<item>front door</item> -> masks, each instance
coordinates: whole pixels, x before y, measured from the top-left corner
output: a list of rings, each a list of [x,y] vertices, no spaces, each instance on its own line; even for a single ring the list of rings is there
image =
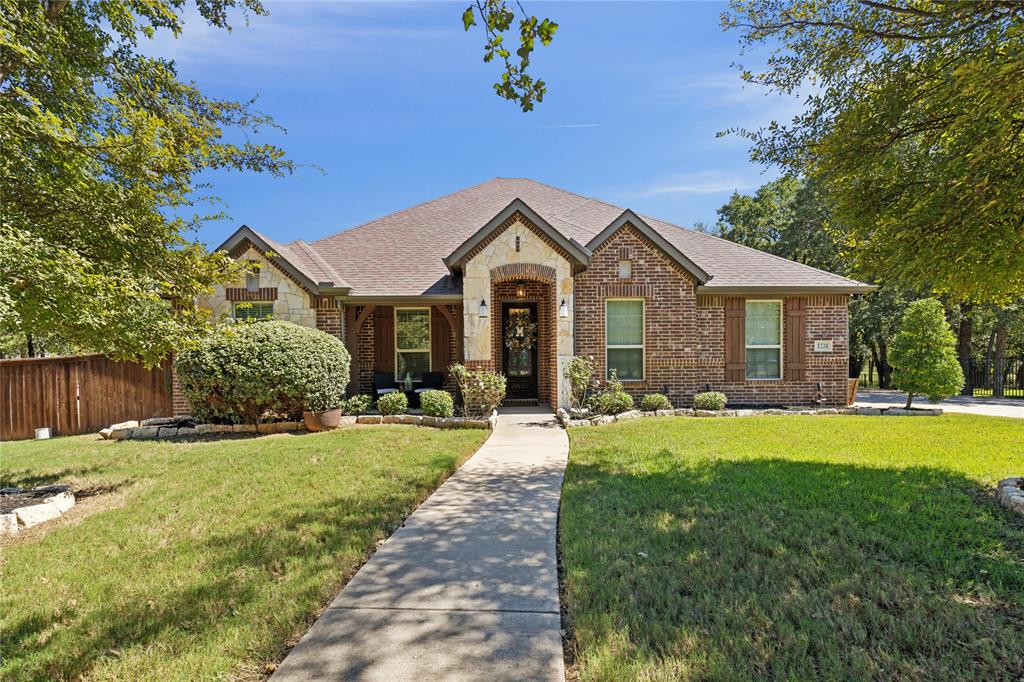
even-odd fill
[[[524,348],[521,338],[513,340],[513,348],[509,347],[509,334],[516,334],[516,331],[510,329],[509,320],[513,318],[520,319],[527,319],[536,326],[537,320],[537,303],[511,302],[502,304],[502,370],[507,378],[507,398],[515,400],[538,399],[538,374],[537,370],[538,358],[538,334],[534,333],[532,337],[533,341],[529,348]]]

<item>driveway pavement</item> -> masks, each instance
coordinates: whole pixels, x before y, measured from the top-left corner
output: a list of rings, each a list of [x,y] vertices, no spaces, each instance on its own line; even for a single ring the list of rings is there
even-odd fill
[[[528,680],[564,680],[556,558],[556,523],[562,480],[568,454],[568,438],[549,411],[523,409],[502,411],[496,428],[482,448],[408,518],[350,581],[281,664],[272,679],[276,682],[299,680]]]
[[[933,405],[940,407],[949,412],[959,412],[991,416],[1024,418],[1024,398],[989,398],[956,396]],[[856,406],[885,407],[902,407],[906,400],[906,394],[890,390],[858,390]],[[918,406],[932,406],[927,398],[915,397],[913,405]]]

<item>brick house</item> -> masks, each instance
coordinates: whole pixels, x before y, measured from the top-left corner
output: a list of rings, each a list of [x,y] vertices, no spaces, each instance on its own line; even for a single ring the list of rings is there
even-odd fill
[[[816,399],[832,405],[845,404],[848,372],[848,303],[851,296],[871,290],[868,285],[526,179],[498,178],[384,217],[311,243],[298,239],[282,245],[243,225],[219,248],[260,266],[242,281],[219,287],[199,303],[218,314],[240,317],[272,316],[323,330],[343,339],[353,358],[351,391],[373,393],[375,381],[420,381],[427,372],[444,372],[452,362],[500,370],[509,377],[509,401],[565,405],[564,364],[575,354],[595,357],[601,377],[614,370],[633,396],[665,391],[677,406],[689,405],[694,394],[708,387],[725,392],[735,405],[807,404]],[[523,332],[532,342],[513,343]]]

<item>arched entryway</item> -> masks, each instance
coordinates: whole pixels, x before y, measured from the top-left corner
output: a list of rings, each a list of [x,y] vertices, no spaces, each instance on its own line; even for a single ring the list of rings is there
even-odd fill
[[[514,263],[496,267],[491,270],[491,299],[494,312],[491,317],[492,345],[495,367],[507,376],[507,405],[545,404],[554,406],[557,398],[557,324],[556,275],[553,267],[529,263]]]

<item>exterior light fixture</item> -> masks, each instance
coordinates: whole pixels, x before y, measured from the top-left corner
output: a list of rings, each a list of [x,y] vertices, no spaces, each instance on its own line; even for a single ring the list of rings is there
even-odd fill
[[[485,299],[481,299],[479,307],[479,317],[488,317],[488,307]]]
[[[561,303],[559,307],[559,318],[568,318],[569,316],[568,308],[566,299],[562,299]]]
[[[526,294],[524,285],[520,284],[516,286],[516,297],[520,299],[524,298]]]

